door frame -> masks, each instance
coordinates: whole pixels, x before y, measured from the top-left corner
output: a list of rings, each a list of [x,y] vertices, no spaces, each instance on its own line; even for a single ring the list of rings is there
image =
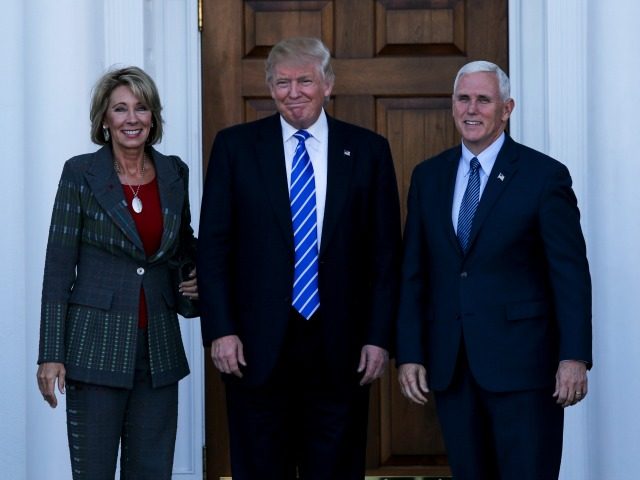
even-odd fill
[[[573,153],[581,151],[583,125],[576,121],[576,114],[585,104],[586,90],[567,96],[567,92],[560,92],[549,89],[551,71],[555,72],[553,79],[559,76],[566,78],[586,77],[586,60],[584,56],[587,44],[585,30],[587,6],[578,0],[562,5],[545,2],[527,2],[523,0],[508,0],[508,39],[509,73],[513,95],[518,105],[510,121],[510,133],[516,140],[553,155],[556,148],[549,134],[551,124],[564,124],[563,141]],[[586,409],[566,418],[563,468],[585,473],[581,466],[584,448],[582,439],[586,438]],[[583,217],[587,217],[586,212],[588,206],[585,202],[587,186],[586,165],[587,155],[557,155],[563,158],[571,169],[576,193],[582,204]],[[189,58],[188,75],[200,74],[202,60],[200,56]],[[578,19],[573,23],[565,23],[562,31],[554,27],[554,20],[566,18],[566,14]],[[189,104],[189,117],[200,116],[202,99],[200,94],[200,101]],[[201,184],[194,190],[192,181],[192,197],[201,198]],[[196,140],[198,150],[202,150],[202,133]],[[204,155],[208,156],[209,146],[205,145]],[[571,112],[571,121],[566,121],[567,112]],[[554,51],[550,52],[548,45],[554,45]],[[193,5],[197,4],[199,0],[190,0]],[[576,109],[566,108],[568,103]]]

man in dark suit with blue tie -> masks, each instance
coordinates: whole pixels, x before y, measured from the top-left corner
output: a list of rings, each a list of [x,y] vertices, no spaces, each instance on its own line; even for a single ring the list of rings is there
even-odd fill
[[[200,293],[203,343],[211,348],[211,356],[226,385],[233,480],[291,479],[320,480],[362,480],[364,473],[369,384],[381,375],[386,365],[396,309],[400,258],[400,225],[397,186],[388,142],[376,133],[326,116],[323,106],[335,83],[328,49],[316,38],[296,38],[280,41],[270,52],[266,65],[267,84],[279,114],[264,119],[222,130],[214,141],[205,184],[200,225],[197,269]]]
[[[508,77],[497,65],[482,61],[466,64],[458,73],[454,84],[453,117],[463,143],[416,166],[409,193],[399,313],[397,362],[402,393],[412,401],[424,405],[427,391],[433,390],[450,464],[456,480],[545,480],[558,478],[561,458],[564,407],[576,404],[587,395],[587,370],[591,365],[591,282],[576,200],[567,167],[543,154],[513,141],[504,131],[515,102],[510,98]]]

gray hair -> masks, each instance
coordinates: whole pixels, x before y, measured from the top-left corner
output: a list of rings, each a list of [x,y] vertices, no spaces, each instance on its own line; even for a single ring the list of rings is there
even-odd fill
[[[491,62],[482,60],[480,61],[475,61],[465,64],[458,72],[455,78],[454,85],[454,93],[455,95],[460,78],[466,74],[482,72],[490,72],[495,73],[498,81],[500,97],[503,101],[507,101],[510,97],[510,82],[509,78],[503,70],[497,65]]]
[[[152,145],[161,141],[163,133],[163,120],[161,114],[162,108],[157,88],[152,78],[139,67],[132,66],[108,71],[95,84],[92,95],[90,111],[91,130],[90,135],[92,141],[100,146],[108,143],[104,135],[102,126],[112,92],[120,86],[127,86],[138,100],[146,106],[152,113],[152,126],[146,143]]]
[[[267,84],[272,84],[274,71],[278,64],[290,62],[295,63],[300,63],[309,62],[314,63],[318,66],[318,70],[322,77],[326,82],[333,83],[335,76],[330,62],[331,58],[330,52],[320,39],[311,37],[295,37],[282,40],[273,46],[266,60],[265,64],[266,80]]]

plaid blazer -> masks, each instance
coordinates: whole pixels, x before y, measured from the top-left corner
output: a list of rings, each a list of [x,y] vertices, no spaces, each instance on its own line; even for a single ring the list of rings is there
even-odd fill
[[[160,247],[154,255],[147,258],[133,219],[128,211],[121,184],[114,170],[111,148],[106,146],[93,153],[73,157],[65,163],[54,204],[47,247],[42,294],[39,356],[38,362],[64,362],[68,379],[116,387],[131,388],[133,384],[140,289],[144,288],[148,312],[149,357],[153,387],[174,383],[189,373],[175,308],[174,289],[171,284],[168,261],[172,256],[192,249],[196,242],[191,228],[188,198],[188,167],[177,157],[163,155],[150,148],[156,170],[163,220],[163,233]]]

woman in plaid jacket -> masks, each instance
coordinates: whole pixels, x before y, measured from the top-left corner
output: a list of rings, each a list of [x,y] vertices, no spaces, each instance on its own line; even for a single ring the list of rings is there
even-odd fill
[[[188,168],[178,157],[162,155],[150,146],[162,140],[161,104],[154,81],[139,68],[131,67],[108,72],[96,83],[91,104],[91,139],[102,147],[96,152],[75,157],[65,163],[55,201],[49,234],[43,284],[38,377],[39,390],[51,407],[56,407],[55,384],[67,397],[67,426],[73,479],[114,479],[119,444],[121,447],[121,473],[123,478],[170,478],[176,437],[178,381],[189,373],[176,313],[176,299],[168,261],[178,255],[194,255],[195,238],[191,229],[188,196]],[[194,269],[189,280],[180,285],[181,294],[197,300],[197,287]]]

